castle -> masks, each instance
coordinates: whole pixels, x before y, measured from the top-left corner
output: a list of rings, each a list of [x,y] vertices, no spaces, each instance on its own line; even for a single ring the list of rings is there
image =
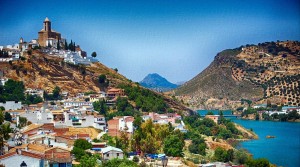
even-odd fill
[[[46,17],[43,23],[43,28],[42,30],[38,32],[38,41],[39,45],[45,47],[50,45],[52,46],[56,46],[58,42],[62,42],[61,39],[61,34],[59,32],[55,32],[55,31],[51,29],[51,21]]]

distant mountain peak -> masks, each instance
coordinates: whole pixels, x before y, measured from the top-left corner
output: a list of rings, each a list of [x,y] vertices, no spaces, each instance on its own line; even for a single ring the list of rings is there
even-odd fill
[[[148,74],[141,82],[140,80],[140,84],[144,87],[158,91],[167,91],[172,89],[177,88],[177,85],[170,82],[167,79],[156,73],[150,73],[152,74]]]

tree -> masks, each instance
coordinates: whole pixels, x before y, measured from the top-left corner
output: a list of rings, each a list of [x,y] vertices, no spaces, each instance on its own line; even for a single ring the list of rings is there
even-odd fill
[[[253,167],[269,167],[270,165],[269,161],[267,159],[263,158],[258,158],[260,159],[251,159],[246,162],[247,165]]]
[[[217,161],[226,162],[227,153],[226,150],[220,147],[217,147],[214,154],[214,159]]]
[[[83,139],[78,139],[76,140],[75,140],[73,149],[72,149],[71,153],[75,155],[76,160],[82,160],[80,159],[86,155],[88,154],[84,151],[87,149],[88,149],[92,148],[92,144],[87,141]]]
[[[233,149],[229,149],[228,151],[227,149],[226,161],[233,161],[234,155],[234,150]]]
[[[11,114],[9,112],[5,112],[5,116],[4,117],[6,118],[3,118],[7,121],[11,122],[12,118]]]
[[[42,102],[43,102],[43,100],[40,96],[34,95],[26,95],[26,98],[24,102],[25,103],[28,105],[32,104],[36,104]]]
[[[77,160],[81,160],[82,157],[86,155],[87,155],[85,151],[85,150],[82,149],[77,147],[73,147],[72,152],[71,150],[72,155],[73,153],[76,159]]]
[[[96,52],[92,52],[91,56],[94,58],[98,55],[97,54]]]
[[[52,92],[54,100],[55,99],[56,100],[60,99],[60,91],[61,91],[59,87],[57,85]]]
[[[98,81],[100,84],[104,84],[106,80],[106,75],[102,74],[98,77]]]
[[[131,104],[129,103],[127,98],[122,97],[118,97],[116,102],[117,110],[120,111],[125,111],[126,108],[131,106]]]
[[[166,137],[164,141],[164,145],[163,149],[165,154],[169,156],[173,156],[180,157],[182,156],[182,150],[184,146],[184,142],[181,138],[176,135],[170,135]]]
[[[68,45],[67,40],[65,40],[64,49],[67,50],[68,50]]]
[[[75,139],[74,146],[75,147],[76,147],[84,150],[92,148],[92,144],[87,141],[88,140],[82,139],[77,139],[76,141]]]
[[[103,98],[103,100],[94,102],[93,105],[94,109],[100,113],[98,114],[105,115],[106,115],[108,110],[108,108],[104,100]]]
[[[73,51],[73,44],[72,39],[68,46],[69,50],[72,51]]]
[[[97,155],[99,154],[95,154],[91,156],[90,156],[86,154],[84,155],[80,158],[80,163],[79,167],[95,167],[97,164],[97,159],[99,159],[101,158]]]
[[[2,86],[0,86],[0,101],[24,101],[25,99],[24,93],[25,89],[25,87],[22,81],[15,81],[11,79],[9,79],[2,88]]]
[[[125,159],[121,159],[115,158],[104,162],[103,163],[101,166],[102,167],[138,167],[138,165],[134,162],[124,158]]]
[[[142,124],[143,120],[141,116],[137,116],[137,118],[136,116],[133,122],[134,127],[139,128],[140,128],[141,124]]]
[[[238,164],[245,164],[248,159],[248,155],[246,151],[244,150],[238,150],[234,152],[234,162]]]
[[[60,50],[60,40],[58,38],[57,46],[57,50]]]
[[[23,117],[19,117],[19,127],[23,127],[27,125],[27,118]]]
[[[10,131],[11,133],[10,123],[8,122],[4,123],[4,119],[5,117],[3,112],[1,108],[0,111],[0,155],[3,155],[4,149],[3,151],[4,144],[4,140],[8,140],[10,136],[9,135]]]

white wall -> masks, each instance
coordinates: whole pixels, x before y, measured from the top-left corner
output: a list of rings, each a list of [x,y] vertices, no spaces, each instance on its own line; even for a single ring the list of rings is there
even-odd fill
[[[6,101],[6,103],[0,103],[0,106],[2,106],[6,109],[4,110],[15,110],[23,108],[22,107],[22,106],[21,102],[15,103],[15,101]]]
[[[13,155],[15,156],[11,156],[4,159],[0,160],[0,164],[4,164],[7,167],[19,167],[22,162],[24,161],[27,165],[27,167],[40,167],[40,159],[29,157],[17,154]]]
[[[123,159],[123,153],[121,152],[116,151],[112,150],[113,151],[110,151],[104,154],[103,157],[104,160],[109,160],[115,158]],[[119,153],[119,156],[116,155]],[[109,156],[107,156],[108,153]]]

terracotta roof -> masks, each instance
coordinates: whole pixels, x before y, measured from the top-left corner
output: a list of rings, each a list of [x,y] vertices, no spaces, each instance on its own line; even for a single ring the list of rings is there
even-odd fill
[[[43,154],[39,154],[28,151],[26,151],[22,150],[21,153],[21,155],[30,157],[34,158],[41,159],[43,158]],[[17,153],[15,150],[14,152],[8,153],[1,156],[0,155],[0,160],[3,159],[8,158],[8,157],[16,155]]]
[[[0,156],[0,160],[3,159],[7,158],[8,157],[12,156],[16,154],[16,151],[12,152],[11,152]]]
[[[45,146],[47,145],[33,144],[28,144],[28,149],[34,151],[41,152],[42,153],[46,151],[49,147]]]
[[[21,154],[21,155],[25,156],[29,156],[30,157],[39,159],[43,158],[43,154],[38,154],[31,152],[27,151],[23,151],[22,149]]]
[[[42,124],[31,124],[27,126],[23,128],[22,134],[23,133],[25,133],[40,127],[44,125]]]

